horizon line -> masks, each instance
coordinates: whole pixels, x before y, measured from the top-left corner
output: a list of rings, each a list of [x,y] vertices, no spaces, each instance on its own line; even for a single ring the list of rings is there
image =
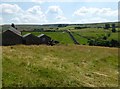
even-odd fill
[[[14,23],[16,25],[48,25],[61,24],[94,24],[107,23],[116,23],[114,22],[119,23],[120,21],[116,21],[110,22],[112,21],[108,22],[99,22],[87,23],[42,23],[44,24],[36,23]],[[12,23],[6,23],[4,24],[0,24],[1,25],[11,25]]]

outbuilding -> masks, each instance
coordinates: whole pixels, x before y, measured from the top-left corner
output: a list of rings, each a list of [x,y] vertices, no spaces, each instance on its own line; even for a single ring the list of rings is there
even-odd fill
[[[30,45],[39,45],[40,43],[40,39],[36,36],[30,33],[26,33],[28,34],[23,35],[23,44]]]
[[[17,30],[16,29],[11,27],[12,28],[10,28],[7,30],[2,32],[2,45],[4,46],[13,45],[22,44],[22,39],[21,32]]]
[[[50,40],[51,42],[51,37],[48,36],[44,34],[42,34],[37,37],[40,39],[40,43],[43,44],[49,44]]]

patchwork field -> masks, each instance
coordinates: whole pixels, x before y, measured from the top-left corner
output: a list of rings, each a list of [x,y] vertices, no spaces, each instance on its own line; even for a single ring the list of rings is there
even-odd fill
[[[84,24],[54,24],[38,25],[17,25],[15,26],[19,29],[16,30],[22,31],[22,35],[26,34],[27,33],[31,33],[37,36],[41,34],[45,34],[49,36],[54,40],[56,40],[60,42],[60,44],[74,44],[73,40],[70,37],[68,33],[67,33],[63,31],[68,30],[72,33],[73,37],[77,40],[76,41],[82,45],[90,45],[90,40],[94,40],[96,42],[92,42],[92,45],[105,46],[107,45],[107,47],[111,47],[112,44],[112,48],[113,47],[118,47],[119,42],[118,35],[120,32],[119,26],[119,22],[108,22],[108,23],[100,23]],[[3,25],[1,26],[3,31],[9,29],[10,25]],[[116,32],[112,32],[112,27],[114,27],[115,25]],[[107,24],[109,24],[109,28],[105,29],[106,25]],[[112,43],[112,39],[114,44],[116,42],[115,46]],[[102,38],[106,37],[105,38],[105,39]],[[98,40],[95,39],[100,39]],[[109,43],[110,45],[108,45]],[[102,44],[103,43],[105,44]]]
[[[97,29],[99,28],[84,28],[86,29],[82,29],[74,30],[76,29],[70,30],[70,31],[75,38],[80,44],[84,45],[88,45],[88,37],[90,39],[94,38],[95,39],[105,36],[107,37],[107,41],[108,39],[109,41],[113,39],[118,41],[119,40],[118,37],[119,32],[114,33],[110,31],[112,30],[111,29],[107,30],[106,30],[102,28]],[[31,33],[37,36],[41,34],[45,34],[49,36],[54,40],[58,40],[60,43],[61,44],[74,44],[73,40],[70,38],[69,34],[63,31],[64,32],[24,32],[23,30],[22,35],[29,33]],[[110,34],[109,38],[108,35],[108,34]],[[63,30],[67,30],[69,29],[65,29]]]
[[[34,45],[29,46],[21,45],[18,45],[14,46],[4,46],[2,47],[3,51],[2,61],[3,65],[3,87],[16,87],[20,86],[25,87],[39,87],[43,86],[48,87],[46,86],[52,87],[56,87],[54,86],[61,87],[111,87],[117,87],[118,85],[118,48],[98,47],[71,45],[66,46],[66,45],[49,46],[43,45],[36,46]]]
[[[73,34],[80,34],[82,36],[88,37],[89,38],[94,37],[92,38],[97,38],[101,36],[108,36],[106,35],[110,34],[110,37],[108,37],[109,40],[114,39],[114,40],[118,40],[118,34],[120,34],[119,32],[114,33],[110,31],[112,30],[111,29],[107,30],[99,28],[100,29],[96,28],[87,28],[85,29],[73,30],[71,31],[75,33]]]

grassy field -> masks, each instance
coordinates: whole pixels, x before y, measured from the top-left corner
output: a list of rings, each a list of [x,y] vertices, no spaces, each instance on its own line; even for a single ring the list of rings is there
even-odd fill
[[[39,87],[43,86],[48,87],[46,86],[53,87],[103,87],[117,87],[118,85],[118,49],[116,48],[99,47],[83,46],[72,45],[66,46],[65,45],[51,46],[42,45],[38,46],[33,45],[29,46],[21,45],[18,45],[14,46],[4,46],[2,47],[3,51],[3,57],[2,61],[3,65],[3,87],[16,87],[20,86],[25,87]]]
[[[75,32],[71,34],[75,37],[75,38],[80,44],[84,44],[87,45],[88,43],[88,39],[82,37],[76,34],[79,34]]]
[[[78,34],[82,36],[84,36],[88,38],[98,38],[102,36],[106,36],[110,33],[111,34],[109,38],[108,36],[108,40],[114,39],[115,40],[119,40],[118,37],[119,32],[114,33],[110,31],[112,30],[109,29],[109,30],[100,29],[94,28],[86,28],[86,29],[72,30],[70,31],[75,33],[72,34],[74,35],[75,37],[77,33]],[[78,42],[81,38],[84,42],[80,42],[86,44],[87,40],[88,39],[82,38],[79,37],[81,36],[77,36],[76,39],[78,39]]]

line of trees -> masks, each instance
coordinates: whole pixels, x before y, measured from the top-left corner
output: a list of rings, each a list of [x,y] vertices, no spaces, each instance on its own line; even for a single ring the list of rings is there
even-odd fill
[[[61,30],[44,30],[44,28],[37,28],[39,29],[34,29],[33,32],[64,32]]]
[[[98,38],[93,38],[88,40],[88,44],[91,46],[100,46],[113,47],[120,47],[120,42],[117,40],[113,39],[109,40],[108,37],[110,37],[111,33],[106,34],[108,35],[103,35]]]
[[[89,45],[92,46],[100,46],[113,47],[120,47],[120,42],[116,40],[112,39],[113,40],[100,40],[92,39],[88,41]]]
[[[103,29],[110,30],[108,29],[112,28],[112,32],[116,32],[117,25],[116,27],[115,23],[111,24],[107,23],[103,26],[96,26],[98,27],[94,26],[93,25],[93,28],[105,28]],[[81,29],[88,28],[92,28],[92,27],[92,26],[77,26],[73,28],[77,29]]]
[[[111,28],[110,24],[107,23],[107,25],[106,23],[104,29],[107,29],[112,28],[112,32],[116,32],[116,27],[114,23],[113,23]]]

